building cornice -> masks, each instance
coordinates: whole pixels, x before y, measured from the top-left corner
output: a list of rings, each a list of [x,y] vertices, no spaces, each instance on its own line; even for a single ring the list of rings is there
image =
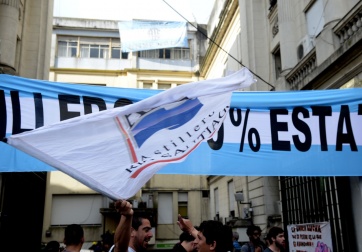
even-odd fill
[[[221,43],[228,31],[235,14],[238,14],[237,10],[239,5],[237,0],[226,0],[225,6],[220,15],[220,20],[217,27],[214,30],[210,38],[209,47],[208,47],[204,58],[200,64],[200,77],[204,77],[212,62],[215,57],[215,55],[219,49],[218,45],[220,46]]]
[[[197,77],[194,73],[186,71],[175,71],[161,70],[139,69],[135,69],[113,70],[103,70],[87,69],[65,68],[56,68],[52,67],[51,69],[50,67],[50,72],[68,74],[77,74],[98,75],[106,75],[111,76],[109,75],[118,76],[126,76],[128,72],[129,73],[134,73],[150,75],[164,75],[162,76],[168,75],[172,77],[176,77],[174,76],[181,77]]]
[[[7,5],[15,8],[19,8],[19,2],[21,1],[17,0],[0,0],[0,5]]]

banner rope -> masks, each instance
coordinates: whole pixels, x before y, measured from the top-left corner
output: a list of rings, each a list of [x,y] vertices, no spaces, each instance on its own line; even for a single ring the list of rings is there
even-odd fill
[[[248,68],[251,73],[252,73],[261,80],[265,83],[271,87],[272,87],[270,91],[275,91],[275,87],[257,74],[244,65],[242,62],[237,59],[232,55],[224,49],[217,43],[211,38],[207,36],[204,32],[192,23],[180,13],[175,9],[168,3],[167,4],[166,0],[161,0],[166,4],[181,17],[189,24],[192,26],[199,32],[204,36],[210,41],[217,46],[217,47],[228,55],[238,63],[242,66]]]

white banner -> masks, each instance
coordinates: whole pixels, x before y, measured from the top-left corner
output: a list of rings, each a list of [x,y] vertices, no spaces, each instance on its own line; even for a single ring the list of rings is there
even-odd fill
[[[321,223],[295,224],[289,225],[287,227],[288,231],[289,249],[290,252],[332,252],[332,244],[330,224],[329,222],[323,222]]]
[[[118,23],[121,40],[121,48],[123,52],[139,51],[146,50],[166,48],[177,47],[188,47],[187,30],[187,22],[161,21],[149,21],[133,20],[131,21],[121,21]]]
[[[228,114],[232,91],[251,85],[255,81],[251,73],[244,68],[236,73],[224,78],[185,84],[161,93],[131,105],[107,110],[74,118],[19,134],[10,136],[7,140],[9,144],[66,173],[89,187],[114,199],[126,199],[132,196],[162,167],[168,163],[181,161],[194,151],[201,142],[210,138],[218,131]]]
[[[232,92],[231,107],[220,129],[210,140],[201,142],[198,148],[192,151],[183,163],[169,163],[156,173],[169,174],[239,176],[362,176],[361,164],[362,160],[362,88],[347,89],[269,92]],[[121,88],[53,82],[41,80],[36,80],[1,74],[0,79],[0,139],[69,119],[130,104],[135,104],[149,97],[165,92],[161,90]],[[0,172],[19,172],[54,171],[53,167],[5,143],[0,142]]]

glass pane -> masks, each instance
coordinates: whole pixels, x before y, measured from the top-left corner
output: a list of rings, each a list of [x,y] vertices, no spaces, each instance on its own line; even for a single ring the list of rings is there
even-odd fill
[[[158,193],[158,224],[173,224],[173,206],[173,202],[172,193]]]
[[[187,218],[188,216],[188,212],[187,214],[188,210],[187,205],[179,205],[178,208],[178,214],[180,214],[183,218]]]
[[[90,58],[98,58],[99,56],[99,46],[97,45],[91,45],[90,48]]]
[[[163,49],[159,49],[159,58],[164,58],[164,50]]]
[[[118,47],[112,47],[111,52],[111,58],[115,58],[119,59],[120,57],[120,48]]]
[[[58,44],[58,57],[66,57],[67,55],[67,42],[63,41],[59,41]]]
[[[76,47],[73,47],[69,48],[70,55],[67,55],[71,57],[76,57],[77,55],[77,48]]]
[[[188,193],[186,192],[179,192],[178,195],[178,201],[181,202],[187,202],[188,200]]]
[[[81,48],[80,57],[84,58],[88,58],[89,56],[89,45],[82,45],[80,46]]]
[[[100,53],[100,58],[107,59],[108,57],[108,46],[101,46]]]
[[[165,57],[166,59],[170,59],[171,57],[170,58],[171,54],[171,50],[169,49],[165,49]]]
[[[183,57],[183,59],[190,59],[190,50],[188,49],[184,49],[183,54],[184,52]]]
[[[128,59],[128,52],[123,52],[122,55],[122,59]]]
[[[180,48],[174,48],[173,51],[173,59],[182,59],[181,52],[182,54],[182,49]]]

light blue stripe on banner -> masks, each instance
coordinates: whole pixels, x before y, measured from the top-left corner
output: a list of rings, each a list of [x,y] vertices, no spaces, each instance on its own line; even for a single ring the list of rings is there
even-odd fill
[[[82,96],[88,96],[101,98],[108,103],[113,103],[120,98],[125,98],[135,102],[145,99],[162,91],[162,90],[139,89],[135,88],[125,88],[88,85],[84,84],[74,84],[31,79],[30,79],[2,74],[0,76],[0,89],[5,91],[5,96],[10,96],[10,91],[19,91],[20,97],[33,97],[33,93],[41,93],[44,100],[45,99],[58,99],[58,94],[66,94]]]
[[[335,151],[335,146],[328,146],[328,151],[324,152],[320,151],[320,146],[312,146],[310,150],[306,152],[301,152],[292,147],[292,150],[288,152],[284,151],[271,151],[271,145],[262,145],[260,150],[256,153],[251,151],[248,145],[244,145],[244,151],[241,153],[238,152],[240,146],[237,144],[224,144],[221,150],[215,151],[211,150],[207,143],[203,143],[192,153],[191,153],[185,161],[181,163],[169,164],[158,172],[158,174],[175,174],[208,175],[241,176],[362,176],[362,170],[361,168],[362,156],[359,152],[354,152],[350,151],[349,146],[343,146],[343,151]],[[362,146],[356,146],[361,151]]]
[[[0,172],[36,172],[55,171],[56,169],[44,163],[19,150],[18,150],[11,146],[0,141],[1,158],[0,163]]]
[[[278,108],[284,108],[290,110],[294,107],[300,106],[308,108],[312,105],[315,106],[331,106],[333,112],[340,112],[340,105],[348,105],[351,112],[356,112],[361,101],[362,97],[362,88],[353,88],[351,89],[319,90],[292,91],[278,92],[233,92],[231,102],[231,107],[240,108],[249,108],[254,111],[262,111]]]

